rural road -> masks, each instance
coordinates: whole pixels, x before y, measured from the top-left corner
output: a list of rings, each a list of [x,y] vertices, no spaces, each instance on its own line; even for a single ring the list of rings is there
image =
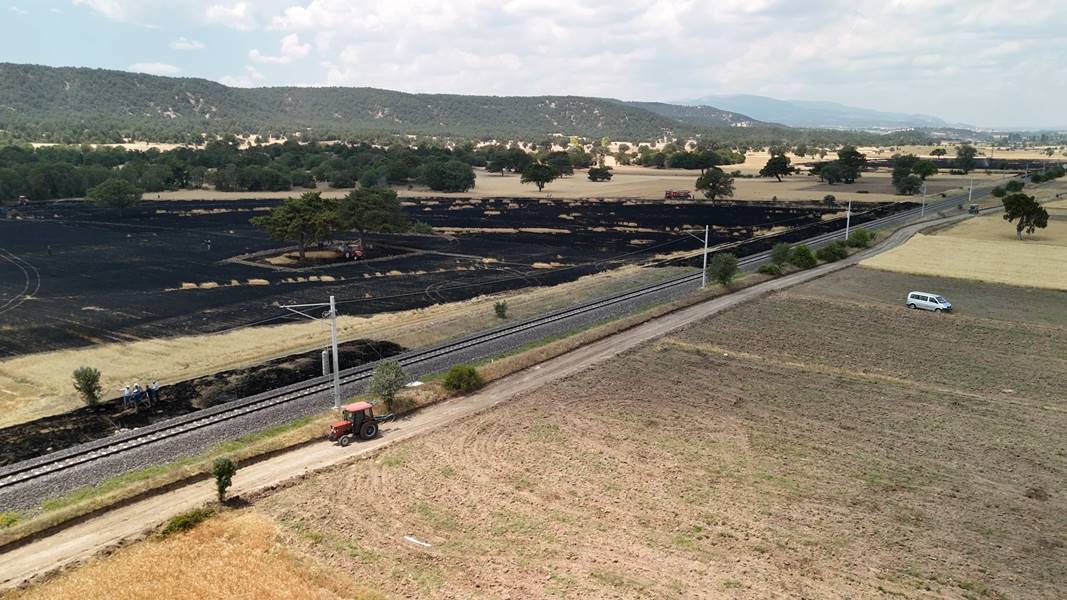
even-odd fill
[[[324,441],[304,446],[241,469],[234,478],[232,493],[247,497],[313,472],[364,457],[382,448],[491,408],[550,383],[572,375],[667,333],[770,293],[785,289],[849,267],[868,257],[898,246],[922,229],[966,218],[962,215],[908,225],[895,232],[877,246],[857,253],[841,261],[794,273],[679,310],[580,348],[500,380],[469,396],[454,399],[426,408],[383,429],[380,438],[343,448]],[[203,505],[214,498],[213,481],[202,481],[116,508],[5,553],[0,561],[0,590],[9,589],[88,559],[102,551],[141,537],[175,514]]]

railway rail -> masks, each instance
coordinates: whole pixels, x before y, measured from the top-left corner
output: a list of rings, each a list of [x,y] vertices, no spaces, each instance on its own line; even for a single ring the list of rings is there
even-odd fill
[[[80,465],[110,457],[166,439],[328,391],[332,381],[330,376],[323,376],[203,410],[0,468],[0,491]],[[517,323],[503,326],[425,348],[413,350],[392,358],[405,367],[417,366],[454,353],[569,320],[614,306],[675,290],[681,291],[699,285],[702,274],[698,272],[567,308]],[[920,216],[921,208],[913,208],[861,223],[865,227],[882,227],[906,222]],[[376,364],[372,363],[341,371],[340,378],[342,386],[358,385],[369,380]],[[800,242],[816,249],[842,238],[843,230],[837,230],[817,235]],[[763,251],[739,259],[739,269],[753,270],[768,260],[770,251]],[[960,198],[954,196],[927,205],[926,210],[932,213],[959,204]],[[708,249],[719,252],[739,244],[734,243]],[[975,200],[989,194],[988,190],[976,191]]]

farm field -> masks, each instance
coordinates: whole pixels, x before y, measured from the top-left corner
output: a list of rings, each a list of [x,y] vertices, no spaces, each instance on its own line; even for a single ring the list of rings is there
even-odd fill
[[[623,166],[614,169],[615,175],[610,182],[590,182],[582,171],[550,183],[540,193],[533,184],[521,184],[519,174],[491,174],[476,168],[476,185],[470,192],[447,194],[449,198],[535,197],[540,198],[613,198],[662,200],[666,189],[695,191],[694,184],[699,175],[699,171]],[[896,195],[888,172],[873,171],[865,173],[855,184],[828,185],[809,175],[788,176],[781,183],[773,178],[736,178],[734,201],[769,201],[775,197],[784,201],[821,201],[826,194],[834,194],[839,201],[851,199],[856,202],[896,202],[915,199]],[[213,190],[182,190],[148,195],[151,199],[174,200],[200,200],[277,199],[298,195],[302,190],[282,192],[217,192]],[[969,184],[971,176],[945,174],[934,175],[929,181],[928,188],[930,194],[963,192]],[[403,198],[421,198],[441,194],[420,186],[395,189]],[[1001,178],[999,174],[987,175],[976,171],[973,175],[976,187]],[[325,197],[340,198],[352,190],[324,188],[319,189]],[[737,164],[722,167],[727,171],[739,170],[754,176],[763,165],[751,169]]]
[[[1067,290],[1067,269],[1062,268],[1067,260],[1067,219],[1052,204],[1048,227],[1017,239],[1014,225],[1003,220],[1001,212],[969,219],[931,235],[917,235],[900,247],[863,261],[864,266],[891,271],[954,277],[1022,286]],[[1023,190],[1041,200],[1053,199],[1067,187],[1067,182],[1057,181]]]
[[[255,500],[252,507],[165,542],[124,550],[38,587],[28,598],[117,584],[109,569],[151,551],[163,561],[182,555],[184,569],[220,573],[247,544],[240,528],[252,523],[288,563],[273,563],[296,589],[307,589],[328,572],[387,597],[760,598],[798,597],[1055,598],[1067,583],[1059,566],[1067,559],[1067,500],[1057,490],[1067,470],[1060,433],[1067,424],[1067,402],[1057,376],[1067,368],[1067,328],[1056,293],[852,268],[729,311],[453,426],[391,447],[370,459],[342,466]],[[953,294],[961,310],[952,316],[910,311],[899,304],[902,291],[919,286]],[[217,540],[211,554],[189,555],[204,534]],[[130,574],[125,590],[155,589],[145,576]],[[1006,310],[1002,298],[1013,297],[1018,311]],[[240,560],[261,560],[259,550]],[[322,598],[340,592],[326,585]],[[268,589],[260,597],[285,597]]]

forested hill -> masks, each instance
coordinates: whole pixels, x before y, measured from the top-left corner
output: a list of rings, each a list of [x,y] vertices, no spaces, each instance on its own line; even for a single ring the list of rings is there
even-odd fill
[[[505,97],[405,93],[371,88],[233,88],[203,79],[165,77],[101,69],[66,68],[0,63],[0,128],[17,138],[59,142],[119,141],[123,138],[163,141],[192,141],[204,133],[292,134],[297,131],[317,137],[407,134],[464,137],[534,137],[556,133],[594,138],[649,140],[668,135],[690,135],[706,130],[740,124],[759,124],[748,117],[707,107],[673,107],[661,104],[627,103],[607,99],[567,96]]]

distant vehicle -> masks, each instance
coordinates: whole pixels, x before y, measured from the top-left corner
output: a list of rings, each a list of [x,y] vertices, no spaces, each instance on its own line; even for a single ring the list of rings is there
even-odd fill
[[[920,309],[938,312],[950,312],[953,307],[949,301],[940,295],[927,292],[912,291],[908,293],[906,300],[906,306],[911,309]]]
[[[689,191],[666,190],[664,195],[664,199],[692,199],[692,193]]]
[[[347,260],[361,260],[364,256],[364,251],[362,241],[361,239],[351,242],[343,242],[337,245],[334,249]]]

